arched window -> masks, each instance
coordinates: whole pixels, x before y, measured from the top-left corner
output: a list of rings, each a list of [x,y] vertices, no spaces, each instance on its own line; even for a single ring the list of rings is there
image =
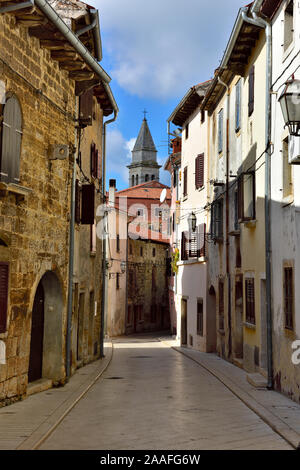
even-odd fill
[[[155,175],[152,175],[151,179],[152,181],[155,180]]]
[[[134,179],[135,181],[134,175],[132,175],[132,186],[134,186]]]
[[[140,176],[136,175],[136,185],[140,184],[139,183],[139,177]]]
[[[149,176],[147,173],[145,176],[145,182],[148,182],[149,180]]]
[[[20,104],[16,96],[14,95],[8,97],[4,106],[3,111],[2,133],[0,163],[1,163],[0,170],[1,181],[16,183],[19,183],[20,169],[20,155],[21,149],[22,127],[22,117]]]

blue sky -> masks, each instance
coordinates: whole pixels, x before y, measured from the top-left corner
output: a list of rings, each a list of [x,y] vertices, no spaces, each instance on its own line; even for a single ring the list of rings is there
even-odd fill
[[[128,187],[128,170],[125,166],[130,163],[132,147],[138,134],[143,118],[143,110],[146,108],[148,124],[158,151],[158,162],[163,165],[167,157],[167,119],[175,107],[190,87],[213,77],[214,70],[218,67],[225,49],[239,9],[243,4],[236,0],[188,0],[184,2],[177,0],[126,0],[94,0],[92,4],[99,10],[103,55],[102,65],[112,78],[111,87],[120,110],[117,122],[108,126],[107,145],[107,179],[116,178],[118,191]],[[161,169],[160,181],[169,185],[169,175]]]

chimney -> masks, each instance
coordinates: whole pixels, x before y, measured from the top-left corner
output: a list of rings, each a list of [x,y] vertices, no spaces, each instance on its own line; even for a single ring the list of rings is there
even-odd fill
[[[116,180],[114,179],[110,179],[109,182],[109,198],[108,205],[112,207],[115,205],[115,200],[116,184]]]

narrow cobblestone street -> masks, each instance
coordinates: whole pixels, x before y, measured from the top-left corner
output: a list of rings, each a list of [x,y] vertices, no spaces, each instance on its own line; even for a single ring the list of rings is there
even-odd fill
[[[292,449],[286,442],[235,396],[218,380],[198,364],[167,346],[154,337],[145,337],[120,338],[114,342],[114,350],[112,362],[104,374],[43,444],[40,449],[106,449],[110,450],[119,449],[127,450],[136,449],[176,449],[207,450],[240,449],[272,449],[285,450]]]

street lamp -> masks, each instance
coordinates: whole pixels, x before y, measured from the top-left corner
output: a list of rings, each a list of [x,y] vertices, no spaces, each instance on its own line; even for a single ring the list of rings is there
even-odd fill
[[[189,231],[191,232],[195,232],[196,230],[197,218],[193,211],[189,216],[188,219]]]
[[[300,80],[291,79],[286,82],[285,87],[279,99],[284,120],[285,124],[289,129],[290,135],[295,136],[300,136]]]

